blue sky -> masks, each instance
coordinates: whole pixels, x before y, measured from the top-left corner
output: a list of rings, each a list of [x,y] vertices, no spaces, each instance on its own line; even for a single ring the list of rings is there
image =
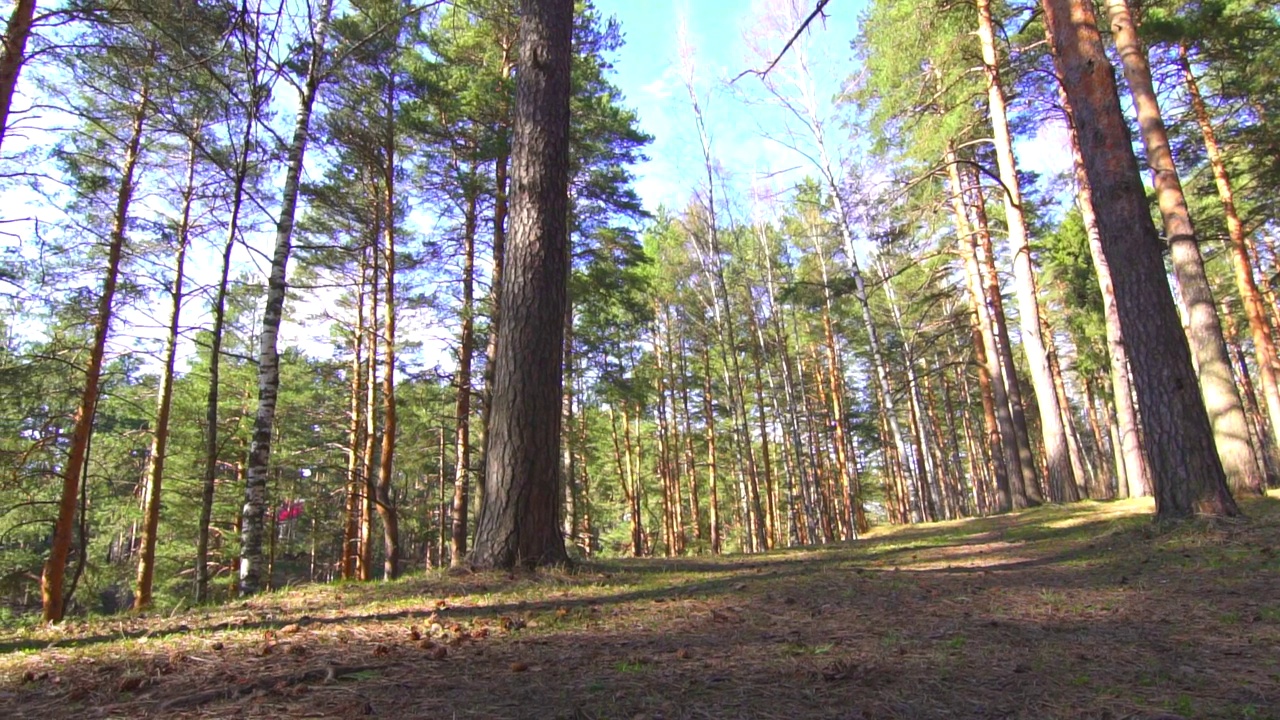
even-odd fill
[[[595,0],[601,13],[618,17],[627,41],[615,61],[615,82],[625,95],[625,103],[638,111],[643,129],[656,138],[649,150],[650,161],[637,169],[638,187],[648,206],[684,204],[702,169],[702,159],[683,77],[680,53],[682,24],[695,59],[696,81],[717,158],[739,182],[750,183],[750,176],[797,165],[803,162],[788,151],[762,137],[762,131],[778,131],[781,122],[771,110],[746,104],[749,96],[759,93],[761,83],[753,77],[743,77],[730,89],[726,81],[747,69],[764,65],[745,38],[767,25],[761,18],[789,6],[791,0]],[[865,0],[833,0],[828,7],[826,21],[816,20],[810,32],[811,52],[825,56],[820,92],[829,99],[854,68],[850,47]],[[807,12],[813,8],[813,0],[795,0]],[[785,38],[772,44],[780,48]]]
[[[752,76],[741,78],[730,89],[726,81],[747,69],[765,64],[749,47],[749,37],[769,34],[769,16],[784,15],[794,2],[794,14],[808,15],[816,0],[594,0],[600,13],[618,17],[627,42],[615,59],[615,83],[623,92],[626,104],[639,112],[642,128],[655,138],[648,152],[651,160],[636,169],[637,187],[648,207],[685,205],[702,171],[702,160],[681,69],[680,38],[682,24],[695,56],[697,82],[713,143],[713,152],[737,187],[745,190],[756,176],[781,172],[771,182],[775,187],[792,183],[813,172],[807,161],[764,135],[784,136],[784,117],[774,108],[761,105],[762,84]],[[807,39],[818,94],[824,101],[824,113],[835,115],[829,101],[858,69],[850,47],[867,0],[832,0],[825,9],[826,19],[814,21]],[[1068,161],[1065,129],[1047,124],[1032,138],[1021,139],[1016,146],[1021,169],[1052,173],[1064,170]],[[860,129],[833,126],[830,140],[840,152],[850,155]],[[796,26],[780,20],[786,31],[773,30],[771,58]]]

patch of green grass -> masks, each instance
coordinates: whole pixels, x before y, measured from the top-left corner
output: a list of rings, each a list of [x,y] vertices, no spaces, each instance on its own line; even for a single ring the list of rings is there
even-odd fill
[[[903,644],[904,640],[903,636],[897,630],[891,630],[880,638],[881,645],[888,649],[896,648]]]
[[[642,661],[623,661],[615,664],[615,669],[621,673],[643,673],[649,671],[649,664]]]
[[[1185,716],[1192,716],[1196,714],[1195,704],[1191,697],[1184,694],[1177,697],[1174,701],[1169,704],[1169,709],[1173,712]]]

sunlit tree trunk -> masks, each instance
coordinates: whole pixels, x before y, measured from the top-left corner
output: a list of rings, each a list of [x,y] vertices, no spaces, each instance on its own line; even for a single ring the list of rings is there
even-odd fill
[[[1121,108],[1111,66],[1103,48],[1092,6],[1083,0],[1041,0],[1060,78],[1070,102],[1084,166],[1095,201],[1100,238],[1112,275],[1120,320],[1127,345],[1145,431],[1144,438],[1155,481],[1157,517],[1170,518],[1198,515],[1237,515],[1239,511],[1228,489],[1222,466],[1215,451],[1210,422],[1199,393],[1191,357],[1168,287],[1157,234],[1152,223]]]
[[[128,226],[128,215],[134,195],[135,173],[141,152],[144,124],[149,112],[149,86],[144,78],[132,116],[130,134],[125,147],[109,242],[106,269],[94,320],[93,339],[86,368],[85,382],[73,420],[73,427],[63,474],[63,482],[58,514],[51,542],[50,555],[44,566],[41,580],[42,618],[47,624],[63,620],[65,602],[63,582],[75,526],[75,516],[86,456],[99,394],[99,387],[122,257]]]
[[[708,474],[709,510],[709,536],[712,554],[721,554],[721,541],[718,496],[718,463],[715,412],[712,391],[712,369],[710,359],[709,348],[704,344],[703,351],[704,381],[703,396]]]
[[[365,376],[364,442],[361,493],[359,579],[363,581],[372,580],[374,571],[373,566],[374,550],[373,539],[379,442],[377,421],[378,363],[379,356],[378,349],[380,258],[377,239],[381,234],[381,228],[376,225],[370,236],[369,257],[369,305],[367,329]],[[377,223],[382,221],[379,213]]]
[[[1270,324],[1265,311],[1266,306],[1255,278],[1246,243],[1245,230],[1236,207],[1233,185],[1225,164],[1219,142],[1187,55],[1187,47],[1184,42],[1180,47],[1179,63],[1183,72],[1184,80],[1201,133],[1227,223],[1231,262],[1237,286],[1249,325],[1262,393],[1269,423],[1269,449],[1274,454],[1280,447],[1280,386],[1277,379],[1277,352]]]
[[[155,552],[158,534],[165,462],[167,458],[175,363],[179,337],[186,255],[189,242],[196,162],[196,144],[190,142],[187,162],[187,173],[183,194],[181,217],[177,230],[178,247],[176,252],[173,284],[171,290],[171,305],[170,320],[165,341],[164,361],[159,380],[155,426],[148,461],[143,510],[143,528],[137,574],[134,610],[144,610],[152,604],[152,590],[155,568]]]
[[[1237,493],[1261,494],[1266,486],[1250,437],[1241,399],[1234,381],[1217,311],[1157,100],[1145,51],[1139,39],[1126,0],[1107,0],[1106,5],[1113,35],[1138,116],[1139,126],[1154,184],[1177,286],[1188,316],[1186,331],[1198,372],[1200,389],[1213,430],[1213,439],[1230,487]]]
[[[1008,238],[1014,266],[1014,285],[1019,311],[1021,345],[1026,355],[1039,412],[1049,485],[1055,499],[1068,502],[1080,500],[1072,468],[1066,428],[1062,424],[1062,413],[1054,388],[1046,346],[1052,340],[1042,335],[1037,287],[1022,204],[1022,199],[1007,116],[1005,96],[999,75],[1000,69],[994,34],[990,0],[976,0],[979,38],[987,82],[988,105],[994,137],[994,145],[1008,230]]]
[[[32,26],[36,4],[35,0],[16,0],[13,11],[7,24],[0,49],[0,146],[2,146],[8,124],[8,117],[21,68],[25,58],[25,48]]]
[[[366,265],[366,255],[361,253],[359,272],[354,305],[356,316],[352,337],[353,355],[350,371],[350,412],[347,484],[342,559],[342,578],[348,580],[357,579],[359,570],[360,536],[361,519],[360,510],[364,496],[364,463],[363,459],[364,443],[364,341],[366,332],[364,316]]]
[[[1153,484],[1150,474],[1150,467],[1144,452],[1140,427],[1131,384],[1127,350],[1122,330],[1110,265],[1103,248],[1092,191],[1081,154],[1078,134],[1070,109],[1069,98],[1063,93],[1061,101],[1067,110],[1072,144],[1074,173],[1077,186],[1077,206],[1080,211],[1102,297],[1116,426],[1120,442],[1114,445],[1116,455],[1123,467],[1122,477],[1125,485],[1117,487],[1122,497],[1138,497],[1150,494]]]
[[[279,357],[277,345],[287,286],[286,271],[292,248],[292,237],[306,146],[309,138],[313,105],[322,79],[322,57],[333,0],[324,0],[309,40],[307,73],[300,90],[299,104],[293,135],[288,147],[285,177],[268,280],[259,346],[258,375],[258,404],[255,415],[245,483],[239,576],[239,590],[242,595],[252,595],[261,590],[263,581],[263,539],[267,500],[266,490],[279,385]]]
[[[973,171],[962,172],[962,181],[967,184],[974,224],[975,250],[997,351],[996,357],[1001,366],[1018,452],[1018,470],[1010,469],[1010,484],[1013,506],[1017,509],[1042,503],[1043,499],[1031,443],[1020,381],[1016,369],[995,259],[982,185]],[[1013,482],[1021,475],[1022,484]]]
[[[1014,427],[1003,369],[999,357],[999,351],[982,271],[977,260],[978,246],[976,233],[969,223],[964,201],[964,188],[953,150],[949,150],[946,158],[954,219],[957,230],[957,248],[965,268],[971,307],[976,323],[974,349],[980,372],[978,381],[983,385],[984,403],[989,393],[992,401],[991,409],[984,405],[996,483],[995,512],[1004,512],[1025,505],[1021,476],[1022,470],[1018,439]],[[1021,504],[1015,503],[1015,497],[1021,497]]]
[[[479,566],[505,568],[563,563],[567,558],[560,524],[559,450],[562,416],[564,322],[569,270],[568,236],[569,110],[573,0],[520,0],[521,13],[512,178],[512,235],[501,282],[501,312],[494,366],[494,380],[483,496],[471,562]]]
[[[213,321],[211,331],[208,392],[206,396],[201,498],[196,551],[196,602],[206,602],[209,598],[208,548],[219,453],[218,406],[219,402],[221,357],[225,320],[225,310],[233,251],[240,232],[240,218],[245,199],[255,132],[264,96],[264,87],[258,82],[258,44],[246,42],[242,49],[246,66],[246,82],[253,86],[247,96],[246,114],[231,178],[231,197],[221,261],[219,280],[211,310]]]
[[[473,192],[468,198],[464,219],[461,323],[458,362],[455,378],[455,461],[450,539],[450,567],[461,567],[466,559],[468,535],[467,530],[471,447],[470,434],[471,373],[474,348],[474,309],[475,240],[477,231],[477,198]]]
[[[399,576],[400,546],[397,511],[392,491],[397,423],[395,400],[395,372],[396,312],[395,275],[396,271],[395,240],[394,173],[393,154],[389,145],[387,152],[388,165],[386,169],[384,207],[384,271],[385,275],[383,336],[384,354],[384,370],[382,379],[383,427],[376,490],[376,506],[383,528],[384,554],[384,579],[391,580]]]

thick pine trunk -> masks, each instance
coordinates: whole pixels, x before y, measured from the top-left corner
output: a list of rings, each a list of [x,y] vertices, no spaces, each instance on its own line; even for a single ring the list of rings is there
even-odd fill
[[[1121,466],[1124,487],[1118,485],[1117,492],[1124,497],[1138,497],[1150,494],[1153,484],[1150,474],[1150,465],[1146,457],[1130,377],[1128,353],[1122,331],[1110,266],[1103,248],[1092,191],[1085,169],[1077,132],[1074,122],[1070,122],[1074,170],[1077,187],[1077,206],[1080,210],[1102,298],[1116,426],[1115,430],[1121,441],[1113,448]],[[1072,117],[1069,101],[1064,92],[1061,99],[1070,121]]]
[[[287,286],[286,273],[292,247],[292,236],[305,151],[309,136],[312,110],[322,75],[322,53],[332,0],[326,0],[312,34],[308,70],[301,90],[297,119],[287,155],[286,172],[267,287],[267,293],[259,345],[258,398],[245,482],[238,590],[246,597],[262,590],[264,579],[263,537],[267,505],[267,482],[271,456],[271,444],[279,387],[279,357],[277,344]]]
[[[1231,261],[1237,286],[1249,325],[1263,398],[1269,421],[1270,436],[1267,441],[1273,454],[1280,448],[1280,383],[1277,379],[1277,352],[1270,324],[1266,315],[1266,305],[1255,278],[1248,250],[1244,227],[1236,207],[1233,187],[1212,122],[1187,56],[1187,49],[1185,43],[1180,46],[1180,63],[1186,87],[1202,136],[1227,224]]]
[[[196,145],[193,141],[189,147],[187,174],[180,222],[177,232],[178,247],[176,253],[174,278],[171,293],[171,314],[165,344],[164,362],[159,381],[155,427],[148,459],[143,515],[143,529],[136,583],[134,610],[144,610],[152,604],[152,590],[155,567],[155,551],[159,526],[162,484],[166,460],[172,402],[175,361],[179,337],[186,253],[189,241],[191,212],[193,201]]]
[[[3,144],[13,97],[22,65],[25,59],[25,49],[32,25],[36,6],[35,0],[16,0],[14,8],[6,27],[0,52],[0,147]]]
[[[1083,0],[1042,0],[1061,81],[1071,104],[1087,178],[1094,195],[1100,238],[1112,275],[1120,321],[1130,354],[1139,409],[1146,429],[1144,440],[1155,480],[1157,517],[1164,519],[1197,515],[1238,515],[1238,509],[1226,485],[1225,475],[1215,450],[1210,422],[1199,393],[1191,356],[1166,280],[1159,238],[1152,223],[1121,108],[1111,66],[1103,48],[1092,6]]]
[[[568,153],[572,0],[522,0],[512,178],[512,235],[501,283],[502,312],[499,324],[484,492],[472,560],[477,566],[505,568],[563,563],[567,558],[560,528],[559,453],[562,387],[563,334],[568,274]]]
[[[1157,100],[1146,55],[1125,0],[1107,0],[1106,5],[1116,46],[1137,112],[1140,131],[1152,176],[1177,287],[1187,314],[1186,334],[1198,369],[1199,386],[1213,430],[1213,439],[1230,487],[1236,492],[1259,494],[1265,489],[1265,481],[1248,430],[1248,423],[1233,375],[1217,311]]]
[[[66,462],[58,514],[52,537],[50,555],[44,566],[41,579],[42,619],[49,624],[63,620],[65,600],[63,582],[75,526],[77,502],[98,399],[99,385],[113,310],[113,303],[126,236],[129,210],[133,199],[135,174],[140,154],[145,121],[149,108],[149,87],[144,80],[133,115],[130,135],[125,148],[108,250],[106,271],[94,321],[93,339],[87,364],[85,382],[73,421],[73,428]]]

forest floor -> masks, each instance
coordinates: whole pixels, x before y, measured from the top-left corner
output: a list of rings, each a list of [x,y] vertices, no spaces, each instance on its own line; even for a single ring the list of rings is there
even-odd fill
[[[1280,494],[1244,504],[1249,521],[1153,525],[1150,501],[1087,502],[984,519],[878,530],[856,543],[723,559],[629,560],[586,564],[569,573],[420,575],[395,582],[301,587],[226,605],[150,617],[125,616],[71,622],[58,629],[0,630],[0,718],[551,718],[649,720],[688,718],[866,719],[983,718],[1280,718]]]

